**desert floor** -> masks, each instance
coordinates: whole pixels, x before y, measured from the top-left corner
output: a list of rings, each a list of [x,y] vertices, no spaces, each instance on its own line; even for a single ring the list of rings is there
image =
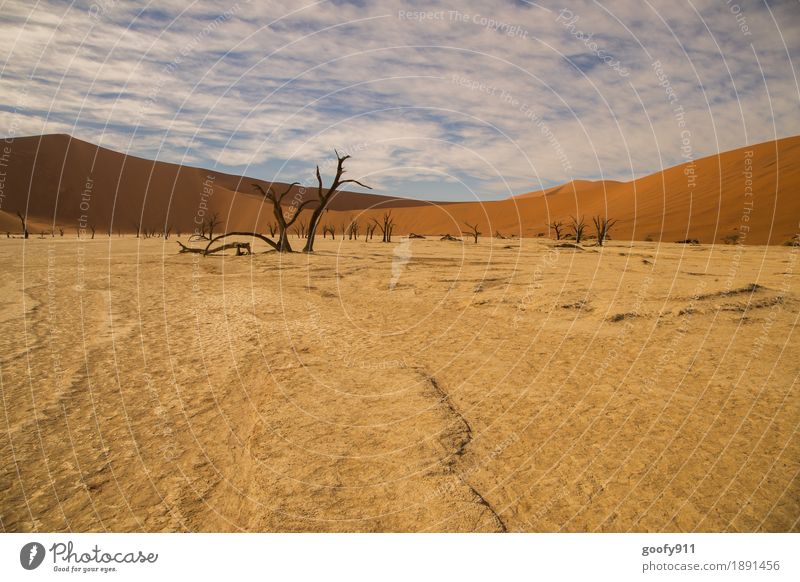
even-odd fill
[[[550,240],[482,240],[478,245],[415,239],[391,243],[318,240],[318,254],[202,257],[177,253],[175,241],[108,238],[80,242],[75,239],[0,240],[3,275],[0,285],[2,419],[0,434],[0,521],[4,531],[738,531],[798,531],[800,515],[800,418],[798,337],[800,249],[612,242],[601,250],[558,248]]]

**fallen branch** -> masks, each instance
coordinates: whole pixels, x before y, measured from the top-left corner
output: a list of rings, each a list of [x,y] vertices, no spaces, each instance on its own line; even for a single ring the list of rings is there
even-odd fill
[[[250,243],[244,242],[240,242],[226,243],[212,249],[206,248],[195,248],[186,246],[179,241],[176,241],[180,247],[179,253],[192,253],[201,254],[205,256],[231,249],[236,249],[236,255],[239,256],[252,254],[251,246]]]

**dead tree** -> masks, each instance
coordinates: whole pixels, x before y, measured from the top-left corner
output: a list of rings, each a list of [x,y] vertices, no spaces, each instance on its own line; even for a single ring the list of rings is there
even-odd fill
[[[482,233],[478,229],[478,222],[474,225],[470,225],[468,222],[463,223],[470,229],[470,232],[464,233],[461,234],[468,234],[474,238],[475,245],[478,243],[478,238]]]
[[[21,212],[17,210],[17,215],[21,221],[22,227],[23,236],[24,240],[29,238],[29,234],[27,222],[27,216],[23,216]]]
[[[562,222],[560,221],[554,221],[554,222],[548,225],[547,226],[555,231],[556,237],[557,240],[561,240],[561,230],[564,226]]]
[[[348,155],[340,156],[337,150],[335,152],[337,159],[337,168],[335,176],[330,188],[329,187],[325,193],[319,167],[316,167],[316,173],[318,184],[317,196],[318,200],[318,204],[312,214],[309,224],[307,241],[303,251],[307,253],[313,252],[313,246],[316,232],[321,216],[329,202],[334,196],[342,185],[349,183],[353,183],[368,189],[372,189],[357,180],[350,179],[346,180],[342,180],[342,176],[345,172],[344,167],[344,162],[351,157]]]
[[[96,226],[93,224],[89,226],[89,227],[91,231],[91,239],[93,240],[95,237],[96,230]]]
[[[63,237],[64,235],[64,231],[63,227],[59,227],[59,231],[60,237]]]
[[[576,244],[580,244],[580,243],[583,238],[584,231],[586,227],[585,219],[582,215],[579,221],[576,217],[571,217],[572,222],[571,224],[571,228],[574,234]]]
[[[298,227],[295,228],[295,233],[298,238],[306,238],[306,225],[304,221],[301,221],[298,226]]]
[[[166,226],[164,232],[164,239],[168,241],[172,228],[171,226]]]
[[[270,185],[266,190],[258,184],[253,184],[254,188],[260,192],[264,198],[272,203],[273,209],[273,214],[277,224],[278,236],[278,241],[276,242],[261,235],[256,236],[272,246],[280,252],[293,252],[288,237],[288,230],[299,217],[302,209],[307,205],[317,201],[311,199],[300,203],[289,216],[285,216],[281,204],[283,199],[299,182],[291,183],[281,194],[276,194]],[[256,233],[246,233],[252,235]]]
[[[207,220],[206,220],[208,236],[208,240],[214,238],[214,229],[222,223],[219,219],[219,215],[216,211],[215,213],[211,214]]]
[[[598,246],[602,246],[604,242],[608,237],[608,233],[617,221],[603,217],[596,216],[593,219],[597,235],[597,242]]]
[[[135,233],[135,237],[138,238],[140,237],[141,228],[141,224],[140,222],[136,222],[135,224],[134,222]]]
[[[503,240],[507,239],[507,237],[503,235],[498,231],[500,230],[496,230],[495,237],[495,238]]]
[[[251,246],[250,243],[244,242],[240,242],[226,243],[214,248],[210,248],[210,242],[207,247],[203,248],[188,247],[179,241],[176,241],[180,248],[178,253],[192,253],[206,255],[217,253],[230,249],[236,249],[236,255],[239,256],[252,254]]]
[[[394,223],[390,212],[385,212],[382,218],[382,220],[380,223],[377,219],[373,219],[377,227],[381,229],[382,235],[382,242],[386,243],[391,242],[392,231],[394,227]]]
[[[374,235],[374,233],[378,226],[377,222],[371,225],[369,224],[366,225],[365,232],[365,242],[372,239]]]
[[[358,240],[359,232],[360,229],[359,224],[355,219],[347,226],[347,232],[349,240],[353,240],[354,239]]]
[[[323,228],[323,238],[327,238],[326,237],[329,232],[332,236],[332,240],[335,240],[335,226],[329,225],[324,225]]]
[[[270,223],[268,226],[269,231],[271,237],[275,237],[275,235],[277,231],[277,224],[275,223]]]

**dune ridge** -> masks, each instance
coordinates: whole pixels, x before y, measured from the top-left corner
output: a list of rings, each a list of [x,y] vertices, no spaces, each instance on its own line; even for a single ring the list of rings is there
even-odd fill
[[[606,215],[619,220],[611,234],[614,239],[668,241],[696,239],[703,243],[721,242],[723,238],[738,233],[742,244],[782,244],[797,235],[800,212],[800,136],[745,147],[689,162],[628,182],[576,180],[548,189],[529,192],[498,201],[432,202],[369,193],[340,192],[331,203],[325,221],[340,230],[354,218],[365,224],[391,210],[397,234],[460,235],[466,222],[477,224],[484,236],[495,235],[533,237],[550,235],[547,225],[555,221],[568,222],[570,216]],[[98,231],[135,232],[137,226],[158,231],[170,226],[174,232],[190,232],[208,213],[219,213],[225,230],[268,230],[272,212],[253,191],[252,183],[268,186],[263,180],[130,156],[61,134],[17,138],[5,141],[9,151],[0,216],[0,231],[18,232],[21,227],[15,211],[27,211],[33,235],[61,227],[74,234],[80,220],[92,224]],[[303,200],[315,194],[312,187],[302,193],[297,186],[287,199]]]

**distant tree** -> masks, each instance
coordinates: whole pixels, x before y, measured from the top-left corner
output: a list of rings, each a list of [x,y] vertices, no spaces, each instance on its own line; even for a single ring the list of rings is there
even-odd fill
[[[466,222],[464,223],[471,231],[462,234],[468,235],[473,237],[476,245],[478,242],[478,238],[482,233],[478,229],[478,222],[474,226]]]
[[[354,239],[358,240],[359,233],[360,227],[358,221],[354,219],[349,224],[347,227],[347,233],[349,241]]]
[[[23,239],[29,239],[29,234],[27,222],[27,215],[23,216],[21,212],[18,209],[17,213],[22,225]]]
[[[136,222],[135,221],[134,226],[135,237],[138,238],[140,237],[141,229],[141,224],[140,222]]]
[[[394,224],[392,217],[391,211],[387,212],[384,212],[382,219],[380,222],[376,219],[373,220],[376,226],[381,230],[382,234],[382,242],[391,242],[392,230],[393,232]]]
[[[613,220],[608,218],[596,216],[593,219],[597,235],[597,242],[598,246],[602,246],[604,242],[607,238],[610,230],[617,222],[617,220]]]
[[[208,239],[212,239],[214,236],[214,232],[215,228],[221,224],[218,211],[210,215],[208,219],[205,221],[207,225],[207,233]]]
[[[554,221],[554,222],[546,226],[553,229],[556,235],[556,240],[561,240],[561,230],[564,226],[562,222],[560,221]]]
[[[93,240],[95,237],[96,230],[96,226],[93,224],[92,223],[89,227],[91,231],[91,239]]]
[[[585,220],[582,215],[580,219],[574,218],[576,217],[571,217],[571,228],[573,232],[575,239],[576,244],[580,244],[581,240],[583,239],[584,233],[586,226]]]

